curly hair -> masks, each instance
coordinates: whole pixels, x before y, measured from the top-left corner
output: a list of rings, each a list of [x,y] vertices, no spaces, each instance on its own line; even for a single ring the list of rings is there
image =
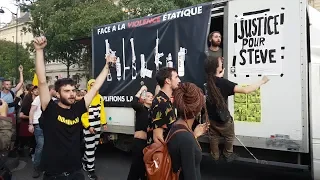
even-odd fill
[[[177,110],[179,115],[183,120],[195,118],[200,114],[202,109],[206,110],[205,111],[205,116],[206,122],[208,122],[208,118],[205,101],[204,95],[201,89],[194,84],[192,83],[187,82],[185,83],[181,83],[179,86],[173,93],[174,98]]]

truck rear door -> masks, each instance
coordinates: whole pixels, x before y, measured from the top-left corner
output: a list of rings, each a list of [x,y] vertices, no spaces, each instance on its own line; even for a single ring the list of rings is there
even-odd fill
[[[224,55],[227,60],[227,72],[228,79],[242,86],[248,85],[258,81],[265,75],[269,77],[270,81],[255,92],[250,94],[237,94],[233,97],[229,99],[229,108],[235,120],[235,129],[237,137],[250,147],[282,150],[285,151],[308,152],[308,116],[307,79],[306,21],[306,1],[298,0],[235,0],[229,2],[227,6],[227,53]]]

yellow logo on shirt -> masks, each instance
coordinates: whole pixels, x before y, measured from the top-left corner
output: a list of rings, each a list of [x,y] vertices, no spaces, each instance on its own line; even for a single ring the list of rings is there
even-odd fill
[[[59,121],[65,124],[69,125],[73,125],[79,123],[79,118],[78,117],[74,120],[66,119],[66,118],[59,115],[58,118]]]

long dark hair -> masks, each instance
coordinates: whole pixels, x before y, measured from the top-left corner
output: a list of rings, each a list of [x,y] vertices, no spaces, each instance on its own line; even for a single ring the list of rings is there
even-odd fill
[[[219,67],[219,60],[222,60],[222,57],[214,57],[208,56],[206,60],[205,61],[205,69],[207,85],[207,90],[208,100],[211,104],[215,104],[217,108],[222,109],[226,107],[226,104],[224,99],[219,88],[217,87],[215,83],[217,78],[216,75],[217,68]]]
[[[31,105],[33,101],[33,96],[29,91],[27,95],[26,94],[23,100],[22,99],[21,109],[21,113],[22,111],[24,115],[29,116],[29,112],[31,108]]]

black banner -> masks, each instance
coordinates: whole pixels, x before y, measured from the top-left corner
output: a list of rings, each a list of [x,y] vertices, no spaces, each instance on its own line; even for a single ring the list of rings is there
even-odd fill
[[[194,82],[201,88],[204,82],[204,72],[203,63],[205,56],[205,52],[208,24],[211,13],[212,3],[206,3],[165,13],[113,24],[98,27],[93,29],[93,59],[94,77],[97,77],[105,64],[105,53],[115,54],[118,59],[117,65],[111,68],[111,74],[100,90],[100,94],[104,96],[106,106],[117,107],[128,107],[134,96],[143,84],[147,86],[149,91],[154,93],[156,85],[155,75],[158,68],[164,67],[172,64],[177,70],[182,81]],[[171,54],[172,61],[169,54]]]

